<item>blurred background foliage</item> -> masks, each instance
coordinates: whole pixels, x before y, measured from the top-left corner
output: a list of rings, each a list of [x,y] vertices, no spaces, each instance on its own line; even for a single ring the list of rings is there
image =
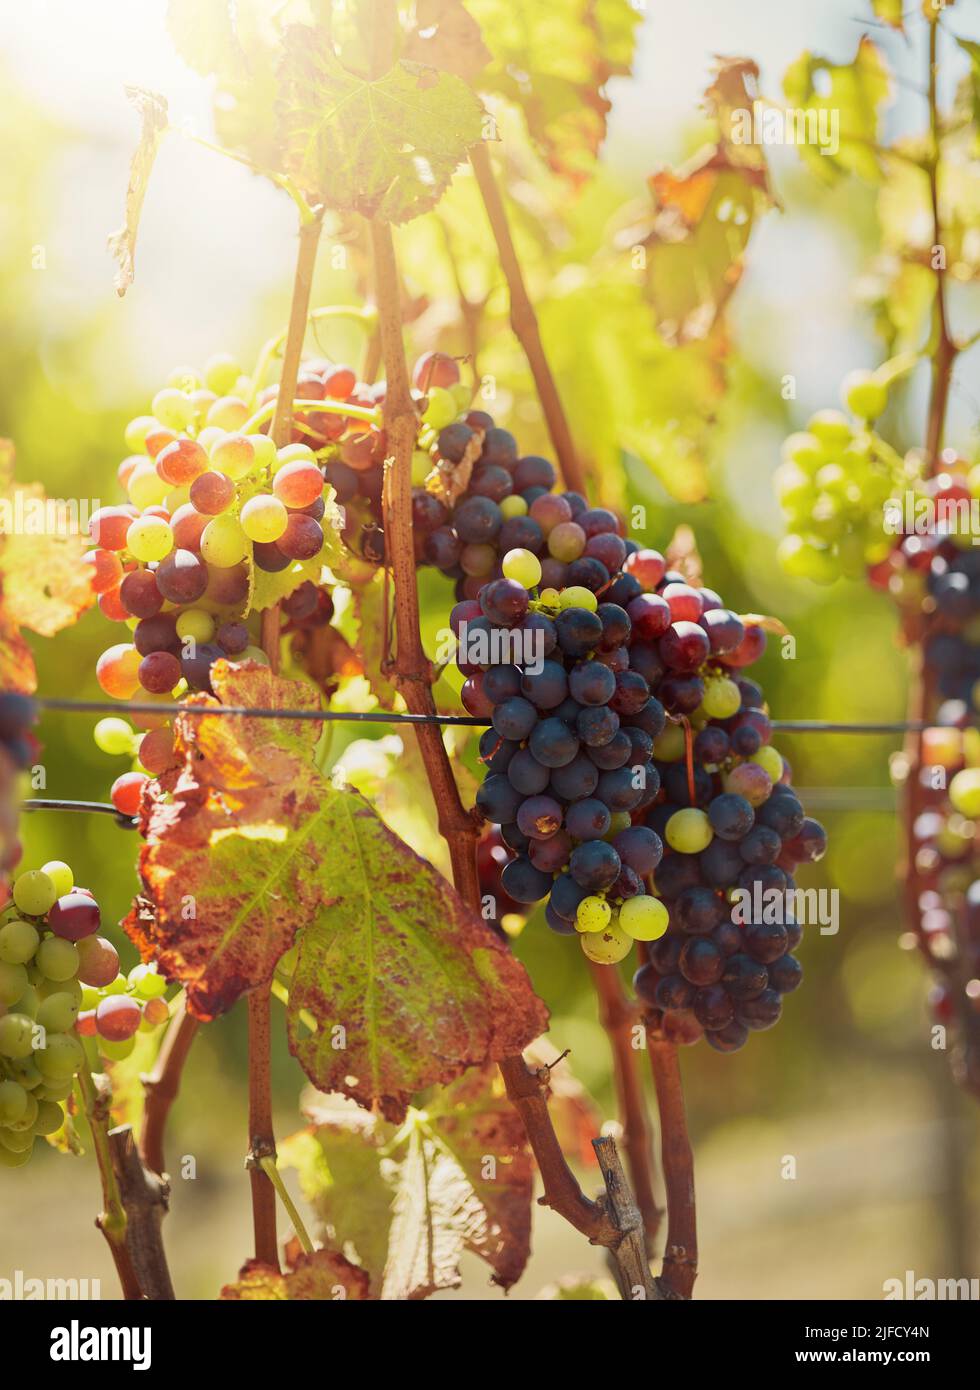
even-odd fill
[[[698,107],[717,53],[751,53],[772,96],[803,45],[848,64],[863,30],[874,34],[894,71],[883,123],[889,139],[915,134],[924,120],[922,46],[889,34],[847,0],[799,9],[764,0],[692,0],[681,8],[654,0],[639,26],[632,78],[612,77],[609,137],[595,177],[580,185],[544,165],[513,110],[501,113],[503,169],[515,230],[545,340],[597,497],[647,507],[646,538],[663,545],[681,520],[695,527],[707,581],[737,610],[778,614],[797,639],[792,661],[773,642],[759,669],[775,718],[902,719],[908,678],[888,601],[847,580],[823,590],[785,580],[774,561],[780,521],[769,483],[782,437],[835,397],[843,372],[882,357],[882,262],[902,237],[915,238],[916,195],[900,187],[817,180],[790,149],[767,150],[780,207],[758,217],[720,341],[672,337],[637,287],[630,232],[652,214],[648,176],[691,155],[718,133]],[[931,1050],[922,968],[898,943],[903,929],[894,882],[900,850],[887,737],[793,736],[779,740],[807,802],[829,827],[832,848],[805,884],[840,889],[840,934],[809,933],[801,954],[807,977],[779,1026],[732,1059],[698,1047],[682,1056],[698,1180],[702,1297],[879,1297],[887,1277],[976,1275],[980,1250],[976,1108],[953,1089],[946,1057]],[[175,366],[232,350],[246,367],[286,318],[293,260],[294,208],[270,184],[178,137],[166,140],[146,199],[133,287],[124,302],[115,297],[104,237],[119,221],[135,121],[121,94],[124,81],[165,92],[175,125],[211,135],[210,88],[179,59],[166,29],[164,0],[107,0],[95,10],[48,0],[4,15],[0,120],[6,168],[0,211],[0,287],[6,311],[0,350],[0,432],[17,441],[20,478],[42,480],[50,496],[114,499],[123,428]],[[549,452],[527,367],[508,327],[505,291],[473,180],[461,174],[435,212],[397,232],[403,279],[413,310],[409,348],[473,352],[496,397],[486,405],[529,451]],[[249,1253],[250,1217],[242,1161],[245,1143],[245,1019],[240,1008],[198,1037],[171,1125],[170,1168],[193,1156],[195,1179],[178,1178],[165,1234],[179,1294],[210,1298]],[[98,1197],[94,1165],[45,1152],[0,1183],[0,1275],[100,1277],[115,1292],[106,1250],[91,1226]],[[581,955],[534,917],[514,944],[554,1015],[549,1039],[613,1117],[608,1050]],[[399,834],[445,867],[414,742],[390,730],[336,726],[322,756],[367,790]],[[25,864],[66,857],[97,894],[110,925],[122,918],[135,888],[135,838],[105,818],[43,814],[25,820]],[[86,717],[48,716],[41,727],[48,795],[103,799],[122,766],[96,751]],[[97,609],[51,643],[35,642],[41,693],[98,697],[94,661],[109,639]],[[571,1270],[602,1272],[601,1257],[560,1221],[538,1208],[531,1266],[512,1296],[527,1298]],[[353,301],[359,293],[357,248],[342,269],[326,231],[314,302]],[[279,1035],[276,1060],[277,1132],[293,1131],[303,1079]],[[923,384],[916,375],[893,407],[889,434],[900,448],[921,441]],[[951,404],[949,442],[970,447],[976,408],[965,365]],[[322,351],[357,362],[364,348],[356,328],[333,324],[318,335]],[[430,572],[421,579],[428,639],[448,612],[449,588]],[[943,38],[941,95],[948,103],[966,59]],[[497,1297],[474,1260],[466,1265],[465,1296]],[[109,932],[131,965],[135,953],[118,930]],[[461,317],[459,291],[476,309]]]

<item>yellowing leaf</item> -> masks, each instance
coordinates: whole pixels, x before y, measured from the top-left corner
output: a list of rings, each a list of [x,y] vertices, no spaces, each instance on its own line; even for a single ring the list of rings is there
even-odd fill
[[[903,6],[904,0],[872,0],[872,8],[876,17],[891,27],[904,33]]]
[[[281,93],[279,111],[284,168],[309,195],[341,211],[354,211],[400,223],[434,207],[470,147],[482,138],[480,103],[460,77],[402,60],[376,81],[368,81],[345,68],[335,55],[325,31],[292,24],[284,33],[284,57],[279,72]]]
[[[139,222],[147,186],[162,136],[168,127],[168,109],[166,99],[158,94],[137,87],[126,87],[126,96],[140,115],[142,124],[139,142],[132,158],[125,203],[125,220],[123,226],[109,237],[108,243],[110,251],[119,264],[114,284],[118,294],[123,297],[134,279],[134,261]]]
[[[246,991],[268,985],[278,960],[296,940],[298,957],[289,992],[288,1030],[291,1048],[313,1083],[400,1117],[413,1092],[450,1080],[468,1067],[517,1052],[542,1028],[547,1011],[531,991],[525,971],[481,918],[464,904],[453,888],[388,829],[363,797],[325,781],[311,761],[319,727],[317,722],[181,715],[175,722],[186,760],[168,800],[157,792],[146,816],[140,868],[144,891],[124,925],[147,959],[156,959],[164,975],[186,985],[189,1011],[206,1020],[224,1011]],[[307,684],[279,679],[258,664],[218,662],[212,678],[217,698],[228,704],[282,709],[313,708],[315,697]]]
[[[529,1252],[533,1168],[522,1123],[506,1097],[496,1068],[473,1068],[427,1102],[423,1110],[411,1109],[399,1130],[377,1116],[366,1117],[329,1095],[308,1110],[314,1126],[286,1140],[280,1147],[281,1161],[298,1169],[303,1190],[331,1239],[356,1253],[370,1278],[373,1296],[388,1300],[416,1299],[459,1284],[459,1259],[467,1250],[489,1263],[495,1282],[509,1288],[523,1271]]]
[[[258,1260],[250,1260],[243,1267],[236,1282],[222,1287],[220,1298],[225,1301],[324,1301],[363,1300],[369,1297],[367,1276],[338,1252],[322,1249],[309,1254],[299,1254],[292,1269],[284,1273]]]
[[[788,105],[817,119],[826,118],[828,131],[837,134],[824,148],[809,140],[797,145],[800,155],[816,175],[829,182],[845,170],[873,182],[880,178],[878,158],[874,148],[878,138],[880,108],[891,95],[891,78],[882,53],[867,36],[860,38],[854,61],[836,65],[827,59],[805,51],[785,72],[783,86]]]

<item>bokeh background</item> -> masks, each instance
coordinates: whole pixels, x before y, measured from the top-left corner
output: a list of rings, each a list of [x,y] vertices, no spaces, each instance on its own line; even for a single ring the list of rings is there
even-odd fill
[[[806,883],[839,888],[840,934],[809,932],[801,953],[807,978],[778,1025],[729,1058],[699,1046],[682,1057],[696,1161],[703,1298],[879,1298],[886,1278],[980,1275],[978,1111],[952,1084],[946,1057],[930,1048],[925,977],[917,955],[899,947],[903,928],[894,883],[901,845],[887,763],[898,744],[888,737],[798,736],[780,740],[806,798],[832,834],[828,856]],[[122,94],[127,82],[166,93],[175,125],[208,136],[211,126],[209,86],[178,58],[165,27],[164,0],[41,0],[5,10],[0,26],[0,135],[5,171],[0,211],[0,432],[17,441],[20,478],[42,480],[51,496],[114,498],[123,429],[176,365],[232,350],[246,366],[287,317],[294,242],[293,206],[262,179],[176,135],[165,141],[145,204],[134,287],[123,301],[115,296],[105,236],[119,223],[136,121]],[[679,506],[643,464],[630,463],[615,486],[650,507],[649,540],[662,544],[682,519],[695,527],[708,580],[737,610],[777,613],[798,639],[794,661],[769,651],[760,671],[775,717],[862,720],[903,718],[907,676],[889,601],[845,580],[826,590],[786,581],[774,563],[781,522],[769,486],[782,437],[816,408],[835,403],[844,371],[877,362],[881,351],[858,290],[877,249],[873,192],[853,182],[826,188],[805,175],[793,150],[769,151],[781,205],[757,226],[730,314],[730,382],[713,427],[708,502]],[[863,31],[879,36],[898,77],[885,121],[890,135],[922,127],[923,46],[882,35],[856,0],[649,2],[632,77],[609,84],[614,106],[600,180],[574,234],[592,256],[606,235],[602,213],[642,194],[650,171],[691,154],[706,133],[698,106],[714,54],[748,54],[760,63],[763,89],[778,95],[782,73],[805,46],[845,62]],[[169,1153],[196,1157],[197,1179],[176,1182],[166,1242],[180,1297],[211,1298],[250,1252],[250,1215],[245,1174],[244,1010],[239,1008],[198,1037],[172,1119]],[[95,1164],[46,1151],[0,1179],[0,1275],[101,1277],[107,1297],[116,1289],[105,1245],[91,1226],[99,1198]],[[606,1117],[614,1116],[608,1050],[581,955],[533,920],[515,944],[554,1015],[549,1042],[564,1050]],[[135,839],[106,818],[43,814],[24,822],[25,864],[66,857],[102,900],[104,921],[118,922],[135,890]],[[47,716],[41,728],[49,796],[103,798],[123,766],[96,751],[91,718]],[[35,642],[41,692],[98,697],[94,661],[111,638],[97,609],[51,643]],[[601,1257],[558,1219],[538,1211],[531,1265],[512,1296],[527,1298],[568,1272],[603,1273]],[[508,338],[498,285],[485,351],[501,382],[497,416],[524,440],[541,430],[524,369]],[[963,358],[950,410],[949,442],[971,446],[979,391],[975,357]],[[275,1068],[279,1134],[295,1129],[303,1080],[279,1034]],[[916,377],[888,421],[895,443],[907,448],[921,437],[925,384]],[[474,218],[460,254],[476,288],[494,263],[483,221]],[[412,291],[434,293],[421,242],[403,236],[405,279]],[[316,302],[354,298],[354,281],[321,259]],[[480,1264],[466,1260],[463,1297],[497,1298]],[[942,96],[948,99],[965,61],[944,38]],[[543,253],[531,256],[542,303],[559,303]],[[323,350],[357,359],[358,339],[334,329]],[[440,328],[432,313],[408,331],[416,348],[428,347]],[[596,333],[583,270],[576,334]],[[574,341],[555,346],[561,384],[572,384]],[[972,38],[969,2],[949,13],[950,28]],[[977,304],[955,300],[956,327],[966,329]],[[783,401],[778,386],[785,373],[797,378],[797,400]],[[576,256],[575,236],[554,265],[565,277]],[[340,756],[353,735],[338,731],[330,756]],[[784,1156],[796,1157],[796,1179],[782,1177]],[[136,953],[115,929],[129,964]],[[615,411],[615,395],[592,407]]]

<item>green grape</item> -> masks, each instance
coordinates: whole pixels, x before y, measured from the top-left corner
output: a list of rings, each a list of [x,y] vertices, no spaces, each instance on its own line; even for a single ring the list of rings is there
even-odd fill
[[[136,517],[126,532],[126,548],[135,559],[147,563],[163,560],[175,546],[173,532],[167,521],[157,515]]]
[[[780,465],[774,473],[773,480],[777,498],[784,509],[798,511],[805,515],[812,505],[815,495],[812,479],[794,462],[787,462]]]
[[[463,381],[459,381],[447,388],[452,395],[456,404],[458,412],[462,413],[469,409],[472,400],[473,392],[472,387]]]
[[[682,725],[668,723],[654,741],[653,748],[653,757],[659,761],[672,762],[678,761],[684,757],[686,748],[684,731]]]
[[[201,380],[194,368],[185,365],[173,369],[167,376],[167,386],[178,389],[183,392],[189,393],[201,387]]]
[[[411,477],[413,486],[420,487],[424,485],[425,481],[433,467],[433,461],[428,452],[417,449],[413,452],[411,466]]]
[[[36,1018],[40,1004],[39,988],[31,984],[23,992],[16,1001],[16,1011],[33,1019]]]
[[[949,784],[949,797],[953,807],[963,815],[972,820],[980,817],[980,768],[970,767],[957,772]]]
[[[134,418],[128,423],[124,432],[125,443],[131,454],[145,452],[145,443],[147,435],[158,428],[159,422],[152,416],[147,415]]]
[[[79,1011],[79,1001],[72,995],[66,992],[60,992],[51,995],[42,1002],[37,1015],[37,1023],[48,1031],[57,1033],[66,1032],[73,1027]]]
[[[162,996],[167,990],[167,981],[158,974],[155,964],[139,964],[130,971],[128,977],[128,984],[132,989],[137,998],[145,1000]]]
[[[102,988],[101,993],[103,996],[127,993],[129,989],[127,977],[120,973],[116,978],[107,985]]]
[[[808,429],[817,439],[821,445],[832,447],[841,447],[847,444],[852,436],[852,426],[843,413],[828,409],[817,412],[808,422]]]
[[[98,1043],[101,1054],[110,1060],[121,1061],[129,1057],[135,1049],[135,1035],[121,1041],[115,1042],[99,1037]]]
[[[47,874],[53,883],[59,897],[69,894],[74,886],[74,876],[71,867],[62,861],[50,861],[42,866],[42,872]]]
[[[13,919],[0,928],[0,962],[11,964],[25,964],[33,958],[40,939],[37,930],[31,923],[17,919]]]
[[[734,715],[741,707],[741,693],[735,681],[727,677],[706,681],[705,692],[702,702],[702,707],[705,713],[712,718],[725,719]]]
[[[207,524],[202,533],[200,543],[201,555],[208,564],[220,568],[230,568],[240,563],[249,554],[249,543],[237,519],[228,512],[215,517]]]
[[[90,1011],[95,1009],[102,996],[102,990],[91,986],[83,986],[82,989],[80,1003],[80,1011]]]
[[[38,1101],[33,1093],[19,1087],[24,1098],[24,1106],[17,1118],[6,1121],[7,1128],[15,1132],[30,1132],[38,1115]]]
[[[777,750],[770,745],[765,745],[750,757],[748,761],[758,764],[770,777],[774,785],[780,781],[784,768],[783,758]]]
[[[238,363],[230,354],[220,353],[212,356],[204,366],[204,384],[218,396],[225,396],[233,390],[243,372]]]
[[[7,1125],[20,1120],[27,1111],[27,1101],[29,1092],[17,1082],[12,1080],[1,1080],[0,1085],[0,1124]]]
[[[612,915],[612,911],[608,903],[604,898],[597,896],[585,897],[579,904],[576,913],[575,925],[578,932],[589,933],[599,932],[606,929],[610,923]]]
[[[187,427],[193,420],[194,408],[189,396],[182,391],[172,387],[166,387],[157,392],[151,403],[151,408],[156,419],[166,427],[179,432]]]
[[[250,499],[242,508],[240,514],[240,526],[249,540],[267,544],[278,540],[285,532],[289,517],[286,507],[280,499],[270,494],[260,494]],[[204,537],[202,535],[202,554]]]
[[[34,1141],[34,1134],[32,1130],[23,1131],[6,1128],[0,1128],[0,1150],[6,1148],[8,1154],[21,1154],[26,1152],[29,1157]]]
[[[75,1074],[84,1061],[84,1054],[80,1043],[77,1038],[66,1032],[47,1033],[44,1047],[36,1049],[36,1060],[39,1069],[46,1080],[63,1081]]]
[[[43,1078],[32,1055],[26,1057],[8,1060],[7,1066],[14,1080],[28,1090],[34,1090],[42,1084]]]
[[[130,502],[139,509],[162,504],[169,495],[171,484],[161,478],[153,464],[147,460],[134,469],[130,475],[126,484],[126,490]]]
[[[100,751],[112,756],[130,756],[133,752],[136,736],[130,724],[118,717],[106,717],[98,721],[93,732],[94,740]]]
[[[600,932],[584,933],[578,937],[583,951],[589,959],[595,963],[608,965],[618,963],[628,955],[633,945],[633,939],[629,936],[617,925],[611,924]]]
[[[808,579],[818,583],[830,584],[837,580],[839,568],[833,553],[827,546],[791,533],[782,539],[777,548],[777,558],[784,572],[792,577]]]
[[[886,408],[888,396],[887,386],[872,371],[858,370],[850,373],[845,377],[841,387],[841,396],[843,404],[855,416],[864,420],[871,420],[882,414]]]
[[[22,996],[29,986],[28,974],[23,964],[0,961],[0,1004],[8,1006],[14,1004]]]
[[[675,812],[667,822],[665,833],[667,843],[678,852],[692,854],[698,853],[706,848],[713,838],[713,830],[705,812],[693,807],[688,807]]]
[[[33,1053],[34,1025],[32,1019],[20,1013],[8,1013],[0,1019],[0,1054],[16,1059],[29,1057]]]
[[[12,895],[15,906],[22,912],[31,917],[46,915],[59,896],[50,878],[42,870],[30,870],[21,874],[13,884]]]
[[[176,629],[178,637],[184,640],[190,639],[198,643],[208,643],[214,634],[215,628],[215,623],[211,614],[201,609],[187,609],[180,613],[176,620]]]
[[[619,920],[622,931],[635,940],[650,941],[657,940],[666,933],[669,923],[669,914],[667,908],[660,899],[649,895],[638,895],[623,902]]]
[[[626,811],[616,811],[611,814],[609,831],[601,838],[607,841],[611,841],[614,837],[624,829],[629,828],[632,823],[632,817],[630,812]]]
[[[71,1076],[65,1079],[57,1081],[45,1078],[44,1085],[37,1088],[34,1093],[39,1103],[45,1100],[57,1102],[64,1101],[71,1095],[73,1088],[73,1080]]]
[[[807,432],[796,432],[785,438],[782,448],[783,461],[795,463],[804,472],[811,474],[826,460],[821,443],[814,434]]]
[[[309,462],[316,463],[316,454],[309,445],[300,442],[286,445],[279,449],[274,451],[274,457],[270,460],[273,476],[289,462]]]
[[[457,403],[450,390],[440,387],[429,387],[427,405],[422,417],[423,421],[433,429],[438,431],[452,423],[456,418],[459,412]]]
[[[255,467],[259,469],[273,468],[274,464],[281,467],[286,462],[293,461],[290,457],[284,458],[279,461],[281,451],[277,451],[274,442],[265,434],[251,434],[244,437],[252,444],[255,460]],[[301,449],[306,451],[301,455],[292,456],[306,458],[311,455],[315,458],[312,450],[307,445],[290,445],[285,449]]]
[[[541,563],[532,551],[518,548],[508,551],[503,558],[502,573],[507,578],[513,580],[529,590],[536,587],[540,582],[542,574]]]
[[[574,607],[579,607],[595,613],[598,606],[598,599],[592,591],[582,586],[571,586],[561,591],[560,598],[560,606],[562,610]]]
[[[28,1162],[31,1156],[33,1144],[33,1137],[31,1137],[29,1146],[21,1152],[15,1152],[6,1144],[7,1137],[4,1131],[0,1131],[0,1166],[11,1168],[22,1166]]]
[[[42,1099],[38,1104],[38,1112],[33,1127],[34,1134],[40,1136],[48,1135],[56,1132],[64,1122],[64,1112],[61,1106],[54,1101]]]
[[[60,937],[50,936],[42,941],[37,954],[37,962],[47,979],[53,981],[62,982],[72,979],[77,973],[79,965],[79,954],[74,944]]]
[[[524,498],[517,494],[512,494],[502,500],[499,504],[501,512],[505,519],[526,515],[528,511],[528,505]]]

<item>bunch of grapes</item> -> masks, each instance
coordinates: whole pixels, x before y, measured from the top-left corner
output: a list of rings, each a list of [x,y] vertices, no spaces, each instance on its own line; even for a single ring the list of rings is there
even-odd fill
[[[76,1074],[87,1063],[81,1037],[96,1037],[103,1056],[117,1059],[132,1051],[136,1029],[152,1030],[169,1018],[165,982],[150,967],[138,966],[128,979],[119,974],[119,958],[111,942],[97,934],[102,920],[98,904],[88,889],[75,886],[71,867],[54,860],[39,869],[21,873],[13,883],[12,904],[0,920],[0,1164],[13,1168],[28,1161],[36,1137],[55,1133],[64,1123],[64,1105],[71,1092]]]
[[[854,372],[843,381],[842,398],[852,418],[836,410],[821,410],[809,420],[805,431],[789,435],[783,446],[783,459],[774,476],[775,491],[782,508],[788,531],[777,552],[785,573],[828,585],[840,577],[863,578],[867,569],[887,560],[893,542],[885,527],[887,503],[921,487],[921,463],[913,456],[903,459],[872,428],[870,422],[882,413],[887,402],[887,387],[870,372]]]
[[[545,458],[519,455],[513,436],[478,411],[442,429],[433,450],[437,459],[472,460],[468,487],[452,508],[421,488],[415,492],[416,543],[420,558],[455,579],[457,602],[451,614],[465,709],[490,723],[479,748],[487,773],[476,804],[497,830],[483,843],[481,884],[526,908],[546,897],[545,920],[559,934],[578,935],[583,952],[597,964],[616,964],[639,942],[652,954],[636,975],[636,988],[665,1036],[688,1043],[705,1034],[718,1050],[736,1050],[752,1028],[768,1027],[779,1017],[781,996],[798,985],[801,970],[792,952],[802,933],[786,906],[796,864],[821,857],[827,840],[788,785],[790,771],[770,744],[771,728],[760,689],[740,673],[765,650],[765,631],[742,623],[711,590],[694,588],[657,553],[625,538],[617,516],[571,492],[555,493],[555,470]],[[731,909],[734,889],[752,901],[739,922]]]
[[[20,860],[22,849],[18,836],[17,785],[19,774],[31,766],[35,756],[37,745],[31,730],[36,717],[36,709],[33,701],[26,695],[8,691],[0,694],[0,906],[8,896],[8,877]]]

